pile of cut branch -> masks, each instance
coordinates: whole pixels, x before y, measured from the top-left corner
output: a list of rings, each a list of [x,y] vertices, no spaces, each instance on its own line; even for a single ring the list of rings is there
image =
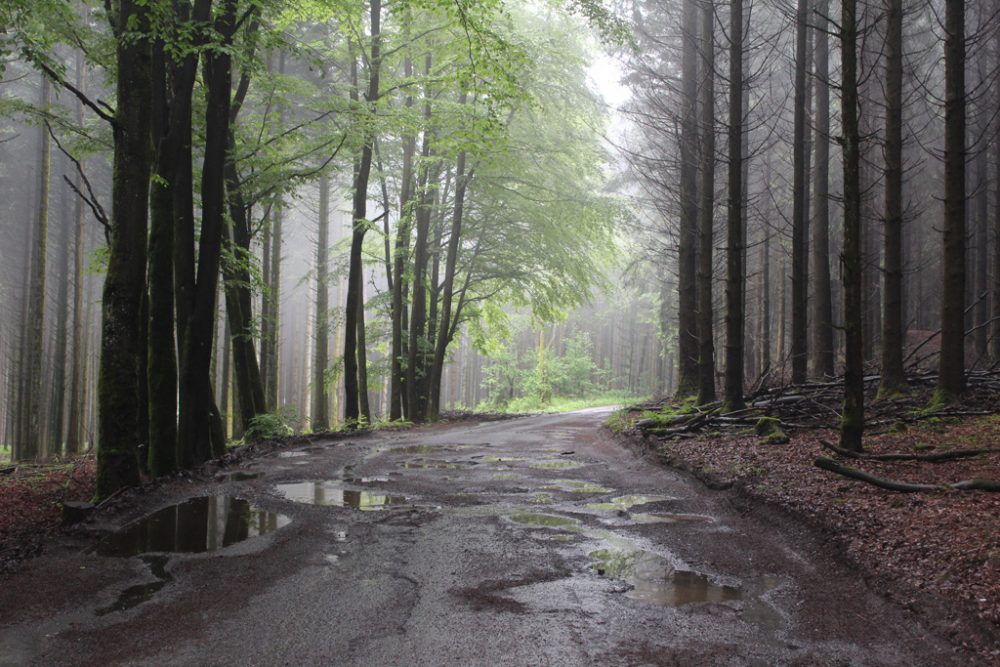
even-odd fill
[[[826,381],[758,387],[746,400],[747,408],[725,412],[722,402],[700,406],[689,406],[672,413],[669,403],[656,403],[631,407],[631,413],[643,415],[633,423],[633,428],[643,434],[665,440],[690,438],[705,434],[737,434],[757,426],[765,418],[786,433],[803,430],[839,428],[843,395],[843,380]],[[866,392],[866,429],[875,432],[899,425],[931,419],[996,414],[1000,405],[1000,370],[970,372],[967,376],[968,390],[961,407],[951,406],[930,407],[937,381],[937,373],[913,372],[906,377],[910,389],[905,395],[888,399],[877,398],[880,376],[875,374],[864,377]]]

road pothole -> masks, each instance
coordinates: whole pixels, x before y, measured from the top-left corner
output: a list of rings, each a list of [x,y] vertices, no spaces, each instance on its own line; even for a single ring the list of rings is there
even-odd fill
[[[102,540],[93,550],[101,556],[128,557],[149,553],[198,553],[213,552],[245,540],[275,531],[291,522],[290,518],[284,515],[263,510],[242,499],[219,495],[197,497],[166,507],[131,524]]]
[[[630,598],[663,606],[674,607],[692,603],[709,602],[719,602],[743,599],[743,591],[738,587],[715,583],[706,575],[692,571],[675,569],[668,559],[648,551],[626,551],[614,549],[602,549],[589,553],[590,558],[595,561],[592,566],[596,574],[625,581],[633,587],[625,595]]]
[[[525,525],[562,528],[576,527],[579,523],[577,520],[557,515],[531,512],[522,512],[511,515],[510,519],[516,523]]]
[[[347,488],[337,481],[328,480],[290,483],[276,485],[275,489],[287,499],[297,503],[327,506],[349,507],[364,511],[380,510],[392,505],[406,504],[407,500],[406,496],[375,493]]]
[[[610,501],[598,503],[590,503],[584,506],[588,509],[612,511],[626,511],[634,507],[658,502],[662,502],[677,499],[672,497],[659,495],[626,495],[613,498]]]

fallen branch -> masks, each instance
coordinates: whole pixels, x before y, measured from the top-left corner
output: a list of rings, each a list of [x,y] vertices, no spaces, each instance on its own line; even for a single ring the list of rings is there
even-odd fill
[[[860,453],[844,449],[827,440],[821,439],[819,441],[822,446],[840,455],[848,458],[877,461],[904,461],[941,462],[976,456],[985,454],[1000,453],[1000,448],[961,449],[925,454],[914,454],[896,453],[880,454]]]
[[[839,474],[843,476],[865,482],[884,489],[900,492],[936,492],[950,490],[978,490],[994,492],[1000,492],[1000,482],[979,479],[967,480],[942,485],[911,483],[881,477],[853,468],[839,464],[831,459],[824,457],[817,457],[813,464],[822,469]]]

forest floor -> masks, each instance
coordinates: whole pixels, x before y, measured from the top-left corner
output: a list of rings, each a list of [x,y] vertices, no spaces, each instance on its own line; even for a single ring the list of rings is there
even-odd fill
[[[94,496],[96,480],[96,461],[92,454],[56,462],[35,464],[10,464],[0,469],[0,528],[0,575],[5,574],[23,560],[39,553],[45,541],[60,525],[63,502],[86,502]]]
[[[762,507],[774,508],[813,527],[826,539],[830,548],[859,570],[865,578],[900,603],[927,616],[938,615],[943,606],[949,617],[939,625],[952,642],[977,652],[987,664],[1000,664],[1000,494],[981,491],[946,491],[902,493],[881,488],[820,469],[814,464],[818,456],[831,456],[822,441],[837,442],[837,431],[813,428],[790,432],[788,442],[763,437],[744,427],[741,432],[707,430],[698,434],[684,433],[682,438],[645,434],[633,425],[651,414],[648,410],[632,410],[620,423],[664,464],[689,472],[712,488],[730,490],[749,511]],[[910,423],[894,422],[888,432],[867,433],[864,445],[868,454],[935,455],[962,449],[996,448],[1000,443],[1000,415],[935,417]],[[943,485],[969,479],[1000,481],[1000,452],[989,452],[974,456],[944,461],[843,459],[844,464],[882,478],[917,483]]]

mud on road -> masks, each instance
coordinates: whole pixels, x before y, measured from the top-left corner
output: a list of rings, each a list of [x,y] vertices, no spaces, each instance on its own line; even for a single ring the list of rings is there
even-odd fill
[[[882,599],[795,526],[766,525],[734,511],[724,496],[636,456],[599,429],[608,412],[595,410],[494,422],[440,425],[335,442],[308,444],[252,461],[220,482],[169,483],[88,531],[65,538],[0,586],[0,663],[47,665],[938,665],[967,664],[908,612]]]

